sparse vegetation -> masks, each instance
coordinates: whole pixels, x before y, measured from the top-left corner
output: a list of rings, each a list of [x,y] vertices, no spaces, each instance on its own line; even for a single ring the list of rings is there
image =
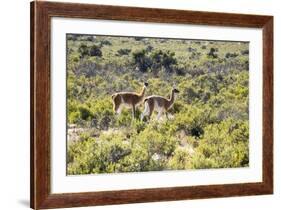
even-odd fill
[[[127,37],[94,36],[70,34],[67,37],[67,108],[68,137],[67,154],[67,174],[74,174],[131,172],[212,168],[222,168],[245,167],[249,165],[249,121],[248,101],[249,59],[249,43],[237,42],[207,41],[164,39],[138,37],[133,38]],[[141,105],[136,109],[136,116],[133,121],[131,109],[123,109],[119,116],[115,115],[113,109],[111,95],[116,92],[125,91],[135,91],[139,92],[145,80],[148,84],[146,96],[157,94],[167,98],[174,83],[179,91],[177,99],[168,115],[168,119],[164,116],[159,120],[141,121],[140,116],[145,106]]]

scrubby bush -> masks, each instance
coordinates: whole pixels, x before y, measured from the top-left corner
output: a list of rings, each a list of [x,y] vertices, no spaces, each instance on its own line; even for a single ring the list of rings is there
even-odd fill
[[[90,47],[89,47],[85,44],[83,43],[79,46],[78,51],[80,54],[80,58],[83,58],[87,56],[94,56],[101,57],[102,55],[101,47],[97,46],[98,45],[93,45]]]
[[[192,158],[191,163],[192,168],[228,168],[248,166],[249,155],[248,142],[249,136],[248,121],[237,121],[230,118],[218,124],[214,124],[208,125],[205,129],[205,133],[196,150],[196,155]]]
[[[113,44],[108,40],[101,40],[100,43],[101,46],[108,45],[106,46],[110,46]]]
[[[198,50],[195,48],[189,47],[187,48],[188,52],[196,52]]]
[[[228,53],[230,52],[226,53],[225,57],[228,58],[234,58],[238,56],[238,54],[236,53]]]
[[[144,39],[143,37],[135,37],[134,38],[136,41],[140,41]]]
[[[218,49],[216,48],[210,48],[210,50],[207,55],[208,55],[209,58],[214,58],[212,59],[218,58],[218,53],[217,55]]]
[[[246,50],[242,50],[241,53],[243,55],[248,55],[249,54],[249,50],[248,49]]]
[[[101,57],[102,55],[102,53],[101,48],[95,45],[91,46],[91,47],[89,51],[90,56],[96,56]]]
[[[82,43],[79,47],[78,49],[79,55],[80,53],[80,58],[84,58],[84,57],[89,55],[89,50],[87,45]]]
[[[91,120],[91,119],[93,116],[93,114],[88,106],[84,104],[80,104],[76,102],[72,101],[70,102],[69,102],[67,111],[68,115],[68,122],[71,123],[78,123],[82,121],[86,121]]]
[[[204,45],[200,48],[202,49],[206,49],[207,47],[208,46]]]
[[[95,37],[93,36],[88,36],[86,39],[86,40],[91,42],[95,41]]]
[[[75,34],[67,34],[67,40],[70,41],[76,41],[77,39],[77,35]]]
[[[169,73],[173,71],[173,66],[177,64],[177,61],[175,57],[175,53],[174,52],[158,50],[159,51],[153,51],[151,55],[152,65],[152,69],[158,70],[163,67],[167,73],[168,71]]]
[[[132,51],[129,49],[120,49],[117,51],[117,55],[123,56],[124,55],[130,55],[128,54]]]
[[[68,127],[67,174],[81,174],[176,170],[212,168],[247,167],[249,163],[249,70],[249,52],[248,43],[235,44],[228,42],[158,39],[138,37],[134,38],[79,35],[67,35],[67,119]],[[141,90],[143,81],[148,81],[149,85],[146,91],[146,96],[155,94],[168,98],[174,85],[179,89],[175,102],[168,112],[168,118],[164,114],[157,122],[154,112],[150,120],[140,121],[140,115],[144,108],[142,103],[136,108],[136,118],[132,120],[132,109],[124,106],[120,115],[114,114],[111,94],[122,91],[137,92]]]
[[[174,152],[174,153],[171,159],[169,160],[168,164],[168,168],[170,169],[179,170],[188,169],[190,168],[189,165],[191,157],[190,153],[184,148],[178,147]]]
[[[146,72],[149,68],[153,74],[157,75],[163,68],[165,72],[171,73],[176,67],[177,63],[177,59],[175,58],[175,54],[174,52],[158,50],[154,51],[150,51],[146,50],[142,49],[144,50],[139,50],[133,53],[133,63],[138,67],[141,72]]]
[[[189,57],[190,60],[198,60],[200,58],[201,54],[200,52],[192,52],[190,56]]]
[[[148,45],[145,50],[147,51],[145,52],[152,52],[152,51],[154,48],[150,45]]]
[[[95,138],[89,138],[83,141],[78,142],[69,144],[68,149],[68,159],[70,163],[68,167],[68,174],[83,174],[113,172],[118,172],[118,164],[120,160],[131,153],[131,150],[129,146],[124,140],[124,136],[116,134],[109,134],[107,135],[102,135],[99,139]]]
[[[212,121],[210,114],[210,110],[208,108],[202,109],[204,108],[197,108],[194,106],[185,106],[185,113],[184,115],[180,112],[176,114],[175,118],[173,123],[177,129],[178,130],[184,130],[186,134],[194,137],[199,138],[204,134],[204,127],[210,122],[208,121]]]
[[[151,65],[151,59],[146,55],[146,51],[144,50],[139,50],[135,52],[133,52],[133,61],[134,65],[136,65],[141,72],[146,72],[147,70]]]

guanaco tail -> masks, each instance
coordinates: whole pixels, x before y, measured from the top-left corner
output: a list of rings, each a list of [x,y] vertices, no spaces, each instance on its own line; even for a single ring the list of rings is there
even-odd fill
[[[175,88],[173,88],[171,92],[170,98],[168,99],[161,96],[155,95],[150,96],[144,99],[144,110],[141,115],[141,119],[142,121],[144,117],[147,116],[150,118],[153,112],[154,111],[156,111],[158,113],[157,118],[158,121],[159,119],[164,112],[165,114],[168,119],[167,112],[173,105],[175,100],[175,94],[180,92]]]
[[[112,96],[113,105],[113,109],[115,113],[120,114],[124,105],[125,106],[132,108],[132,115],[134,119],[135,115],[136,107],[143,102],[145,96],[145,92],[148,85],[148,84],[149,83],[145,82],[143,87],[140,93],[132,92],[122,92],[114,93]]]

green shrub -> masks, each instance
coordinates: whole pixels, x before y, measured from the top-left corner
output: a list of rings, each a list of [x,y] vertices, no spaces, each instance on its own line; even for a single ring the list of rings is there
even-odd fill
[[[218,58],[218,53],[217,55],[218,49],[216,48],[210,48],[210,50],[207,55],[208,55],[209,58],[214,58],[212,59]]]
[[[117,51],[117,55],[123,56],[124,55],[129,55],[129,54],[131,51],[131,49],[120,49]]]
[[[249,136],[248,129],[248,123],[241,121],[238,122],[232,119],[229,119],[218,124],[208,125],[205,129],[205,133],[196,150],[196,155],[192,158],[191,165],[192,168],[205,168],[209,167],[214,168],[231,168],[236,167],[247,166],[249,158],[248,143]]]
[[[133,53],[133,64],[136,65],[141,72],[146,72],[149,67],[150,69],[151,63],[151,59],[146,55],[146,51],[144,49],[142,50],[138,50],[134,52]]]
[[[191,156],[188,151],[184,148],[178,147],[174,152],[173,156],[170,159],[168,163],[168,168],[174,170],[178,170],[189,169],[189,164]]]
[[[89,51],[89,55],[92,56],[102,57],[102,53],[101,48],[95,45],[91,46],[91,47]]]
[[[71,130],[68,134],[67,167],[68,174],[112,173],[117,172],[132,172],[156,170],[177,170],[210,168],[245,167],[249,165],[248,143],[249,137],[249,44],[228,42],[142,38],[97,36],[72,34],[67,36],[67,122]],[[114,114],[111,94],[122,91],[139,92],[142,86],[143,80],[149,83],[145,96],[158,95],[169,98],[174,84],[180,92],[177,96],[174,104],[168,112],[168,119],[163,116],[158,122],[154,113],[149,121],[140,121],[140,115],[144,108],[143,104],[137,107],[135,119],[132,119],[132,110],[125,107],[119,115]]]
[[[105,45],[110,46],[113,44],[108,40],[101,40],[100,42],[101,46]]]
[[[238,54],[236,53],[228,53],[230,52],[226,53],[225,57],[228,58],[234,58],[238,56]]]
[[[84,57],[89,55],[89,50],[87,45],[82,43],[79,47],[78,50],[78,51],[80,54],[80,58],[84,58]]]
[[[83,141],[77,142],[69,145],[68,161],[69,159],[68,172],[70,174],[84,174],[97,173],[114,172],[118,172],[118,162],[123,158],[131,153],[131,150],[129,146],[126,142],[124,136],[117,134],[103,134],[99,139],[93,138],[89,138]]]
[[[142,145],[143,148],[147,148],[149,155],[158,154],[166,156],[170,156],[172,152],[173,152],[175,148],[177,143],[175,138],[171,136],[167,135],[168,134],[167,132],[163,133],[164,129],[161,129],[161,125],[151,123],[151,124],[147,126],[145,130],[144,130],[137,136],[137,140],[136,140],[138,144]]]
[[[212,119],[210,115],[210,109],[206,107],[206,108],[203,109],[197,108],[193,106],[185,106],[185,114],[180,113],[182,112],[176,114],[175,116],[174,123],[177,128],[177,130],[184,130],[187,135],[190,135],[199,138],[204,134],[204,128]]]

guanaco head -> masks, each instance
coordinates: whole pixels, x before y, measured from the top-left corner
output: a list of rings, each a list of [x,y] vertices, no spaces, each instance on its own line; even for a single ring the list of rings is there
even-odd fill
[[[175,93],[179,93],[179,91],[176,87],[176,85],[174,81],[173,86],[172,92]]]
[[[174,87],[172,91],[175,93],[179,93],[179,90],[175,88]]]

